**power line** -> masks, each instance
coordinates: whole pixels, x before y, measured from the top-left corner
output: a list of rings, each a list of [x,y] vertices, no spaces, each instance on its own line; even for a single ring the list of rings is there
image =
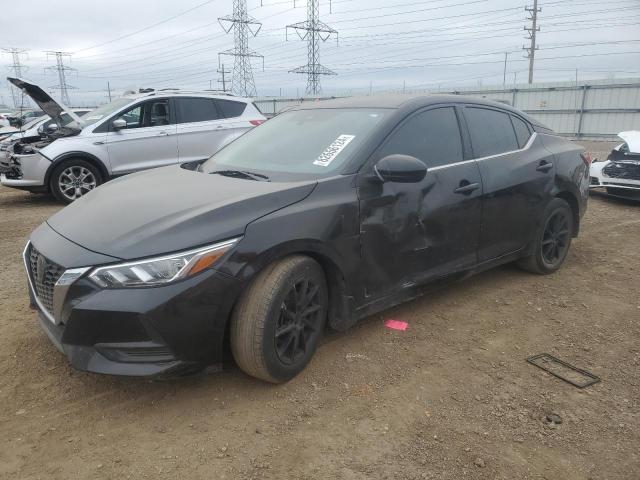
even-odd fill
[[[542,10],[538,6],[538,0],[534,0],[533,7],[525,7],[525,11],[530,13],[531,27],[524,26],[524,30],[528,32],[530,43],[529,47],[523,47],[523,50],[527,51],[527,57],[529,61],[528,83],[532,85],[533,79],[533,75],[535,52],[537,50],[536,41],[536,35],[540,28],[537,23],[538,17],[538,13]]]
[[[233,28],[234,34],[234,48],[218,53],[220,66],[220,57],[226,55],[234,57],[234,63],[232,77],[232,85],[231,90],[234,94],[251,97],[256,95],[256,90],[251,62],[251,58],[262,58],[264,63],[264,57],[256,52],[250,49],[248,45],[249,34],[255,37],[261,28],[262,24],[252,17],[248,15],[246,0],[233,0],[233,15],[222,17],[218,19],[221,26],[228,34]],[[229,28],[224,28],[226,24]]]
[[[310,95],[317,95],[321,94],[320,75],[336,75],[335,72],[324,66],[319,63],[319,44],[329,39],[334,33],[337,39],[338,32],[323,22],[319,18],[319,4],[318,0],[307,0],[307,20],[286,26],[285,33],[290,28],[294,30],[302,40],[307,40],[307,46],[308,60],[306,65],[294,68],[288,72],[295,73],[307,74],[307,80],[306,93]]]
[[[135,35],[170,21],[186,14],[212,2],[216,0],[208,0],[204,2],[184,11],[173,16],[138,30],[115,38],[101,43],[96,44],[90,47],[79,49],[72,53],[77,53],[97,48]]]

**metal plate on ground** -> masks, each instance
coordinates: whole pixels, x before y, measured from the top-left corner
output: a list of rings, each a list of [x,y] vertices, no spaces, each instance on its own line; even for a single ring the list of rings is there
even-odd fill
[[[547,353],[543,353],[526,358],[528,362],[569,383],[578,388],[584,388],[594,384],[600,382],[600,378],[585,370],[578,368]]]

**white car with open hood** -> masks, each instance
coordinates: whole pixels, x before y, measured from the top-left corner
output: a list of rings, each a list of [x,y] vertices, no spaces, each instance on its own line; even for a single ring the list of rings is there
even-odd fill
[[[594,161],[590,168],[590,189],[600,189],[604,188],[609,195],[640,200],[640,131],[626,131],[617,134],[624,142],[613,149],[605,162]]]
[[[26,94],[60,126],[39,143],[16,143],[10,156],[11,172],[0,175],[0,183],[6,186],[32,191],[49,191],[60,201],[70,203],[111,178],[136,171],[178,163],[202,161],[251,128],[264,122],[265,118],[251,100],[209,91],[191,92],[172,89],[150,91],[118,98],[89,112],[80,119],[71,109],[56,101],[39,86],[22,79],[8,77],[9,81]],[[75,120],[63,126],[62,116],[65,112]]]

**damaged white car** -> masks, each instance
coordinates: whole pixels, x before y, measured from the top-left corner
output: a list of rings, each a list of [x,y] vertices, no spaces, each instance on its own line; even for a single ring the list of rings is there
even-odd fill
[[[594,161],[590,168],[590,189],[605,189],[607,194],[614,196],[640,200],[640,131],[625,131],[617,135],[625,142],[613,148],[606,161]]]
[[[32,143],[21,141],[15,143],[9,156],[11,171],[0,174],[0,185],[24,190],[51,192],[60,202],[71,203],[110,179],[126,174],[167,165],[204,161],[225,145],[252,128],[264,122],[265,118],[250,99],[205,92],[184,91],[176,89],[145,89],[138,93],[117,98],[111,102],[100,106],[80,118],[64,105],[56,101],[39,86],[23,79],[8,77],[8,81],[25,93],[61,127],[41,140]],[[62,117],[64,111],[74,120],[65,124]]]

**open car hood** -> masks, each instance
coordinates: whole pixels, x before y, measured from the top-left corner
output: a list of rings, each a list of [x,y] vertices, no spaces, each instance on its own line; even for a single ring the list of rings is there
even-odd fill
[[[61,115],[64,111],[73,118],[78,124],[82,124],[81,119],[66,106],[54,100],[47,92],[37,85],[21,78],[7,77],[7,80],[31,98],[40,108],[60,125],[62,121]]]
[[[636,154],[640,154],[640,131],[627,131],[621,132],[617,136],[624,140],[628,147],[629,153]]]

